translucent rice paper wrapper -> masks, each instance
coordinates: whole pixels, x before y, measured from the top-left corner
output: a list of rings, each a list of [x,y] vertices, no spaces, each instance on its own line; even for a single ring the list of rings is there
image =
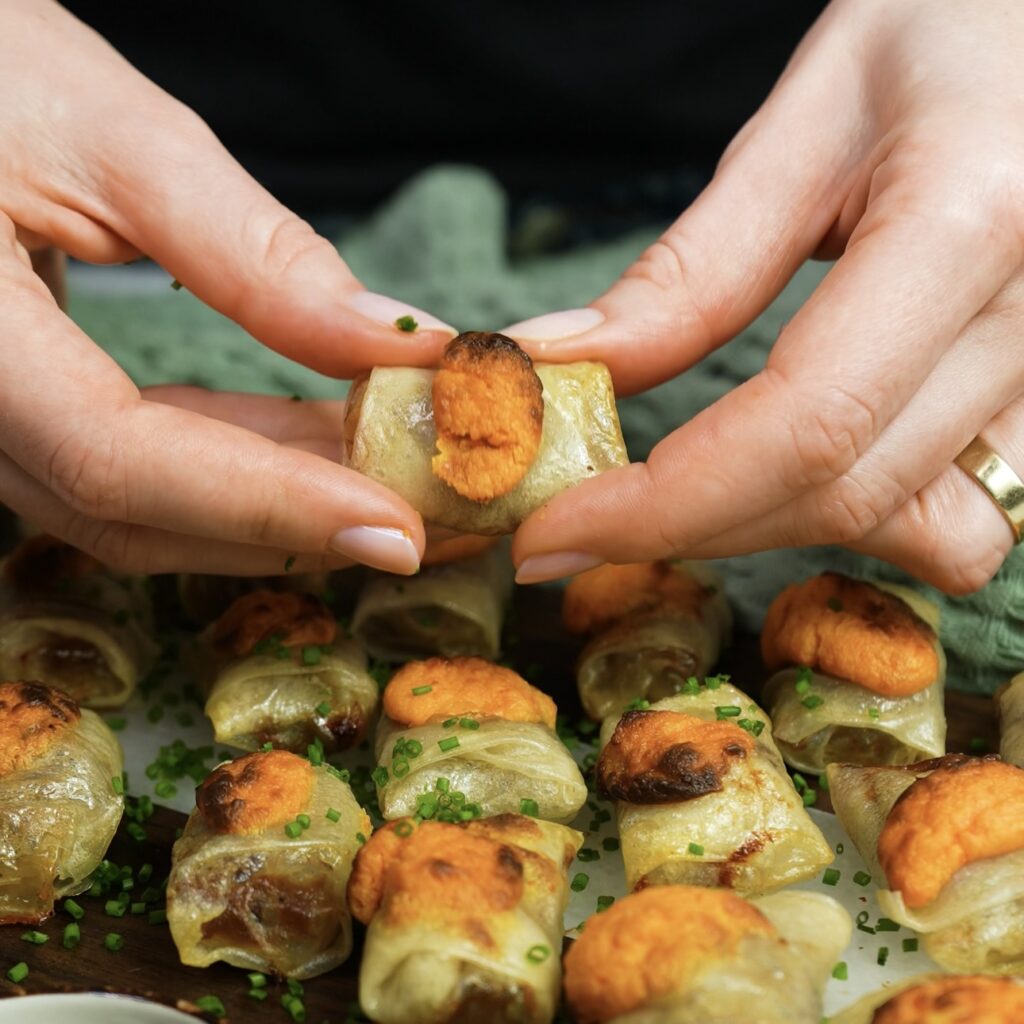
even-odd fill
[[[380,1024],[441,1024],[477,1021],[546,1024],[553,1019],[559,999],[561,975],[562,921],[568,898],[564,851],[579,849],[583,836],[571,829],[540,820],[541,838],[516,844],[553,861],[545,872],[526,872],[523,898],[516,907],[481,921],[493,941],[483,945],[425,908],[421,920],[390,924],[385,906],[369,924],[360,972],[359,1002],[370,1018]],[[551,953],[539,962],[526,954],[540,945]]]
[[[1013,974],[1024,972],[1024,849],[1000,856],[974,862],[957,871],[930,905],[912,910],[906,906],[900,892],[881,888],[876,896],[883,914],[923,935],[922,948],[945,970],[962,973]],[[851,765],[830,765],[828,770],[829,790],[835,812],[877,880],[886,879],[877,858],[877,843],[893,805],[915,780],[930,773],[927,766],[865,768]]]
[[[772,717],[774,736],[787,763],[797,770],[820,774],[830,762],[877,765],[908,764],[945,754],[946,728],[944,701],[946,659],[939,642],[935,644],[941,669],[935,683],[908,697],[889,698],[846,680],[813,671],[808,693],[799,693],[795,686],[800,671],[794,667],[777,673],[766,683],[762,697]],[[911,590],[894,585],[874,583],[901,598],[937,632],[939,616],[937,607]],[[806,707],[802,701],[810,695],[821,696],[823,703],[813,708]]]
[[[477,557],[425,568],[412,577],[375,573],[369,576],[359,596],[352,622],[352,633],[371,656],[390,661],[402,661],[438,655],[449,657],[474,655],[492,660],[499,655],[503,620],[512,592],[514,572],[507,545],[502,544]]]
[[[625,617],[594,637],[581,652],[577,666],[578,690],[586,713],[595,720],[601,720],[637,699],[656,701],[676,693],[690,677],[703,677],[713,667],[732,630],[732,615],[720,578],[712,569],[699,563],[687,563],[679,570],[692,576],[710,590],[698,618],[662,610]]]
[[[999,692],[996,699],[1000,723],[1000,755],[1002,759],[1019,767],[1024,767],[1024,671],[1013,678],[1008,685]]]
[[[181,838],[175,843],[167,897],[168,920],[182,963],[202,968],[220,960],[237,967],[301,979],[313,977],[342,964],[352,950],[352,926],[346,898],[347,883],[360,842],[356,834],[370,835],[370,823],[346,784],[321,765],[306,809],[311,824],[296,838],[289,837],[281,824],[246,836],[213,832],[198,811],[192,812]],[[340,813],[337,823],[326,816],[329,808]]]
[[[121,818],[125,800],[114,792],[112,780],[121,777],[123,767],[122,752],[116,737],[98,715],[83,708],[80,721],[26,768],[0,779],[0,923],[36,923],[53,913],[54,901],[89,888],[89,877],[105,856]]]
[[[430,462],[437,449],[432,406],[432,381],[436,371],[412,368],[375,368],[366,380],[355,383],[349,393],[344,432],[344,461],[348,466],[394,490],[420,512],[426,522],[460,532],[487,535],[512,533],[525,518],[560,492],[606,470],[629,463],[617,415],[610,373],[602,363],[581,362],[556,365],[534,365],[543,386],[544,418],[540,449],[525,478],[508,494],[480,504],[463,497],[433,474]]]
[[[377,732],[376,751],[378,765],[388,770],[388,782],[378,788],[378,801],[385,820],[415,815],[417,795],[434,791],[437,777],[448,778],[451,790],[464,793],[467,802],[480,804],[486,817],[504,813],[520,813],[523,798],[537,801],[539,818],[568,824],[587,800],[587,788],[577,764],[553,729],[539,723],[512,722],[493,718],[480,720],[477,729],[467,729],[458,724],[446,728],[442,722],[413,727],[402,727],[384,715]],[[423,746],[420,755],[408,759],[409,773],[397,779],[392,771],[392,753],[398,740],[417,741]],[[454,749],[443,751],[438,743],[455,738],[459,741]]]
[[[0,567],[0,678],[37,680],[65,691],[80,705],[100,709],[118,708],[130,698],[140,678],[154,662],[157,649],[152,637],[152,612],[145,579],[100,571],[81,577],[50,582],[28,594],[21,593],[4,578]]]
[[[366,655],[354,640],[338,637],[330,646],[330,653],[322,653],[317,663],[309,666],[295,653],[288,659],[280,659],[272,654],[251,655],[234,659],[218,667],[212,658],[207,662],[208,680],[205,713],[214,726],[216,741],[255,752],[266,743],[304,755],[309,744],[319,740],[328,754],[357,745],[366,735],[375,718],[379,697],[377,682],[368,674]]]
[[[717,706],[740,706],[744,718],[765,723],[750,756],[730,767],[719,791],[675,803],[643,805],[615,802],[628,889],[649,885],[680,884],[729,887],[742,895],[759,895],[814,876],[835,859],[833,851],[807,812],[788,775],[773,738],[769,717],[750,697],[729,683],[712,689],[702,687],[697,694],[682,693],[651,705],[652,711],[674,711],[715,722]],[[602,748],[608,743],[619,721],[616,717],[606,719],[601,731]],[[692,851],[691,844],[703,850],[699,854]]]

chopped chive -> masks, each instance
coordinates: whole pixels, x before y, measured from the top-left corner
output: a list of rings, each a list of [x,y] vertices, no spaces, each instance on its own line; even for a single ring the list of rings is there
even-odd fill
[[[307,759],[316,767],[323,765],[323,749],[322,744],[316,743],[307,745]]]
[[[305,645],[302,650],[302,661],[304,665],[311,666],[319,664],[322,655],[319,646],[313,645]],[[321,714],[326,714],[326,712],[321,712]]]
[[[589,883],[589,875],[583,872],[580,872],[575,874],[570,884],[570,888],[575,892],[580,892],[584,891]]]
[[[387,784],[389,778],[389,774],[387,768],[383,766],[378,766],[371,774],[371,778],[378,788],[381,788]]]
[[[119,796],[124,796],[124,784],[122,776],[114,776],[111,780],[112,789],[115,794]]]
[[[797,792],[802,793],[808,788],[808,784],[803,775],[798,772],[794,772],[792,776],[792,780]]]
[[[170,287],[174,290],[178,291],[182,289],[182,283],[176,279],[172,280]]]
[[[300,826],[304,830],[309,828],[311,824],[310,816],[304,813],[297,815],[296,821]]]
[[[111,952],[116,952],[122,949],[124,945],[124,939],[120,934],[112,932],[106,935],[104,939],[104,947]]]
[[[302,827],[296,820],[288,823],[284,826],[284,830],[288,837],[294,839],[299,837],[302,832]]]
[[[877,956],[877,964],[880,966],[885,966],[889,955],[889,947],[883,946],[879,948]]]
[[[832,971],[832,976],[834,979],[843,981],[848,980],[848,968],[847,963],[841,961],[835,965]]]
[[[138,881],[144,884],[149,880],[153,872],[153,865],[147,862],[141,866],[137,874]]]
[[[800,695],[805,695],[809,692],[811,684],[809,679],[805,678],[798,678],[795,683],[796,692]]]
[[[35,930],[26,932],[21,935],[21,940],[34,945],[42,945],[49,941],[49,937],[44,933]]]
[[[458,722],[458,717],[452,717],[447,719],[442,722],[442,727],[446,729],[454,727]]]
[[[401,332],[411,333],[416,331],[418,324],[414,317],[410,315],[403,315],[395,320],[395,325]]]
[[[900,930],[900,925],[896,922],[890,919],[881,916],[876,923],[876,930],[879,931],[894,932]]]
[[[125,728],[127,723],[125,718],[121,717],[106,719],[106,723],[111,730],[116,731],[123,731]]]
[[[867,925],[870,916],[869,912],[865,910],[860,912],[857,916],[856,921],[856,925],[858,929],[869,934],[875,934],[875,929]]]
[[[404,756],[393,761],[391,771],[395,778],[403,778],[410,772],[410,766],[408,761]]]
[[[803,698],[801,702],[807,709],[812,710],[824,704],[824,699],[820,695],[812,694]]]
[[[80,927],[78,923],[74,921],[65,926],[63,931],[62,942],[65,949],[74,949],[79,944],[81,937]]]
[[[367,837],[361,832],[356,832],[356,839],[359,845],[364,845],[367,841]]]
[[[247,993],[249,998],[259,1001],[264,1001],[268,996],[268,991],[264,988],[251,988]]]
[[[539,817],[539,807],[537,801],[527,798],[520,799],[520,814],[532,817]]]
[[[117,917],[124,917],[126,910],[125,905],[117,900],[108,900],[105,904],[105,912],[108,916]]]
[[[163,798],[169,798],[175,796],[177,792],[177,788],[173,783],[168,780],[161,780],[155,784],[154,790],[157,796]]]
[[[14,984],[19,984],[27,978],[29,974],[29,969],[27,964],[23,960],[9,969],[6,973],[7,978]]]
[[[213,995],[206,995],[195,1000],[195,1005],[205,1013],[209,1013],[219,1018],[226,1017],[226,1011],[222,1001],[217,997]]]
[[[703,845],[691,842],[688,846],[687,850],[690,855],[695,856],[703,856],[705,851]]]
[[[263,744],[260,748],[262,752],[269,752],[273,751],[274,747],[272,742],[268,741]]]
[[[85,915],[85,910],[74,900],[69,898],[64,900],[63,907],[72,918],[76,921],[80,921]]]
[[[867,713],[871,719],[877,721],[880,717],[880,710],[876,707],[870,707]]]
[[[284,570],[286,573],[289,572],[294,565],[296,561],[296,555],[289,555],[284,564]]]
[[[636,698],[626,705],[624,709],[624,712],[644,710],[648,710],[651,705],[649,700],[642,698]]]
[[[918,952],[918,939],[916,938],[906,938],[902,940],[902,949],[904,953]]]
[[[817,798],[817,791],[812,788],[807,788],[801,795],[802,802],[805,807],[813,806],[816,802]]]
[[[551,953],[550,947],[542,944],[538,944],[531,947],[527,952],[527,959],[534,963],[542,963],[550,957]]]
[[[440,777],[435,780],[435,788],[438,792],[447,793],[450,789],[450,780],[444,777]]]
[[[818,780],[818,784],[820,789],[825,792],[829,792],[829,787],[828,778],[827,774],[824,773],[819,776]]]
[[[841,855],[845,852],[845,847],[843,843],[839,842],[836,846],[835,851],[837,855]]]
[[[741,706],[731,705],[715,707],[716,719],[721,720],[735,717],[739,717],[742,711]]]
[[[736,724],[756,737],[762,733],[765,727],[764,721],[755,719],[744,718],[740,718]]]
[[[326,812],[326,817],[335,824],[340,820],[341,814],[337,809],[330,807]]]
[[[460,744],[458,736],[452,736],[438,741],[438,747],[443,753],[458,748]]]
[[[841,873],[839,870],[832,868],[826,868],[823,874],[822,880],[823,884],[831,886],[836,886],[841,877]]]
[[[414,739],[405,741],[404,751],[406,756],[409,758],[417,758],[422,752],[423,747],[421,742]]]
[[[133,915],[140,915],[146,913],[147,906],[145,902],[134,902],[130,904],[130,913]]]
[[[602,842],[603,849],[608,852],[612,852],[617,851],[620,847],[620,840],[615,837],[605,837]]]
[[[147,840],[147,834],[144,828],[135,822],[129,822],[125,829],[126,832],[134,839],[139,842]]]
[[[597,897],[596,906],[596,911],[599,913],[608,909],[615,901],[615,897],[606,895],[601,895]]]
[[[466,717],[461,717],[459,723],[461,728],[469,730],[476,730],[480,728],[480,722],[474,719]]]
[[[315,710],[319,716],[324,717],[328,715],[331,709],[330,704],[325,701],[318,704]]]
[[[167,921],[166,909],[159,909],[150,912],[147,916],[147,920],[149,924],[154,925],[165,924]]]
[[[414,826],[412,822],[407,819],[398,822],[395,826],[394,833],[401,838],[406,838],[412,834],[414,830]]]
[[[267,977],[262,973],[258,972],[254,972],[247,975],[251,988],[265,988],[267,984]]]
[[[433,691],[433,686],[429,684],[415,687],[414,686],[411,690],[412,695],[419,696],[428,694]]]
[[[872,880],[872,876],[866,872],[862,871],[857,871],[853,877],[853,882],[858,885],[864,887],[868,886]]]

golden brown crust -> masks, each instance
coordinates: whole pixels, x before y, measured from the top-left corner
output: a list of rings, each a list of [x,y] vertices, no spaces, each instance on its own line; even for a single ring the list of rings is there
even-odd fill
[[[597,779],[602,792],[610,798],[641,804],[680,802],[721,790],[723,779],[733,765],[747,757],[753,749],[754,741],[749,733],[730,722],[704,720],[678,712],[649,710],[625,712],[597,763]]]
[[[482,503],[509,492],[522,480],[539,451],[543,422],[542,384],[528,355],[512,340],[500,334],[468,332],[450,341],[431,387],[438,453],[432,460],[432,472],[462,496]]]
[[[416,726],[454,716],[493,717],[515,722],[538,722],[554,728],[557,708],[551,698],[534,687],[512,670],[476,657],[436,658],[408,663],[393,676],[383,694],[383,708],[388,717],[403,726]],[[427,692],[413,693],[427,687],[431,688]]]
[[[884,696],[897,697],[914,694],[936,681],[941,669],[934,630],[898,597],[871,584],[829,572],[786,588],[769,606],[761,637],[762,656],[771,671],[787,665],[802,665],[854,682]]]
[[[337,624],[333,614],[321,599],[311,594],[299,592],[278,592],[262,589],[237,598],[212,626],[212,640],[214,648],[221,654],[241,657],[249,655],[259,643],[275,637],[282,646],[313,645],[329,644],[336,638]]]
[[[562,609],[563,621],[569,631],[575,633],[594,633],[629,615],[657,610],[669,611],[677,615],[698,618],[711,592],[673,559],[650,562],[620,565],[606,564],[578,575],[571,580],[565,590]]]
[[[489,550],[502,541],[500,536],[481,536],[469,534],[465,534],[428,542],[420,566],[427,566],[457,562],[476,557]]]
[[[878,858],[891,890],[901,892],[906,905],[914,910],[934,901],[955,872],[970,863],[1024,848],[1024,816],[1012,809],[1024,808],[1024,770],[1000,761],[995,755],[979,759],[952,757],[942,759],[932,773],[915,781],[897,801],[888,816],[878,841]]]
[[[348,887],[348,900],[353,916],[367,925],[380,911],[389,925],[401,926],[430,921],[456,930],[485,949],[494,945],[489,918],[518,906],[524,891],[524,863],[531,855],[526,851],[461,825],[427,821],[416,824],[412,818],[391,822],[373,834],[356,856]]]
[[[0,682],[0,779],[25,768],[43,754],[69,730],[80,722],[81,712],[76,702],[62,691],[33,682]]]
[[[1020,1024],[1024,1019],[1024,987],[1010,978],[980,976],[952,976],[937,978],[904,990],[876,1009],[872,1018],[872,1024]]]
[[[103,565],[92,556],[51,535],[39,534],[23,540],[5,561],[3,570],[6,580],[18,589],[28,591],[52,588],[63,580],[78,579],[104,570]]]
[[[220,833],[251,834],[292,821],[308,806],[315,780],[314,768],[307,760],[289,752],[276,750],[247,754],[217,767],[196,790],[196,802],[199,813],[210,828]]]
[[[748,936],[777,937],[777,931],[755,906],[725,890],[674,885],[651,888],[616,901],[607,911],[590,917],[564,959],[564,984],[567,1001],[577,1024],[597,1024],[624,1015],[662,997],[684,989],[707,961],[733,957],[741,940]]]

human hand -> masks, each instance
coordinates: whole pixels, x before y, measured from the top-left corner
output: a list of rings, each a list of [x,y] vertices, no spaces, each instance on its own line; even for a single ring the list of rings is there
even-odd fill
[[[709,187],[687,211],[593,307],[554,314],[505,329],[539,360],[594,359],[608,362],[620,393],[644,389],[686,369],[741,330],[768,305],[803,261],[815,253],[839,260],[806,304],[782,331],[763,370],[655,446],[647,463],[609,472],[558,497],[521,527],[512,550],[523,583],[574,573],[602,561],[627,562],[666,556],[717,557],[773,548],[837,542],[890,561],[952,593],[976,590],[994,574],[1012,545],[1011,531],[989,498],[952,460],[978,433],[1024,477],[1024,5],[987,0],[965,5],[954,0],[835,0],[799,47],[769,99],[728,148]]]
[[[455,331],[421,311],[363,289],[329,243],[272,198],[232,159],[201,120],[135,71],[94,33],[49,0],[0,0],[0,300],[0,367],[5,390],[0,421],[0,496],[21,516],[118,568],[149,572],[186,570],[256,575],[337,567],[354,559],[396,572],[415,572],[424,544],[423,526],[415,511],[395,494],[332,461],[340,445],[340,414],[331,450],[303,441],[321,436],[331,405],[174,389],[140,393],[122,371],[62,314],[30,264],[30,253],[51,245],[89,262],[120,263],[146,253],[202,300],[238,322],[264,344],[323,373],[344,377],[376,364],[432,365]],[[414,334],[400,331],[394,321],[409,313],[420,325]]]

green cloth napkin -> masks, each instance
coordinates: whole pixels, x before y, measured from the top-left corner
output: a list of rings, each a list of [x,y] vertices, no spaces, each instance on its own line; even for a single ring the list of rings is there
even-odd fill
[[[477,168],[441,166],[413,178],[369,220],[344,233],[338,244],[350,266],[367,286],[424,308],[462,329],[493,329],[542,312],[583,305],[602,292],[658,234],[658,226],[600,245],[559,255],[538,255],[509,262],[506,200],[498,183]],[[343,395],[346,386],[293,363],[253,342],[240,328],[202,305],[184,290],[176,292],[150,268],[131,267],[79,275],[71,281],[71,316],[141,385],[179,381],[224,389],[330,398]],[[883,564],[833,547],[768,552],[718,562],[742,623],[757,630],[770,599],[789,582],[831,568],[861,576],[911,583],[943,607],[942,639],[950,660],[949,682],[957,688],[988,693],[1024,666],[1024,551],[1016,550],[990,585],[973,597],[951,599]],[[808,263],[770,309],[737,338],[675,381],[619,403],[624,431],[632,458],[642,459],[657,440],[760,369],[779,330],[819,282],[828,267]]]

